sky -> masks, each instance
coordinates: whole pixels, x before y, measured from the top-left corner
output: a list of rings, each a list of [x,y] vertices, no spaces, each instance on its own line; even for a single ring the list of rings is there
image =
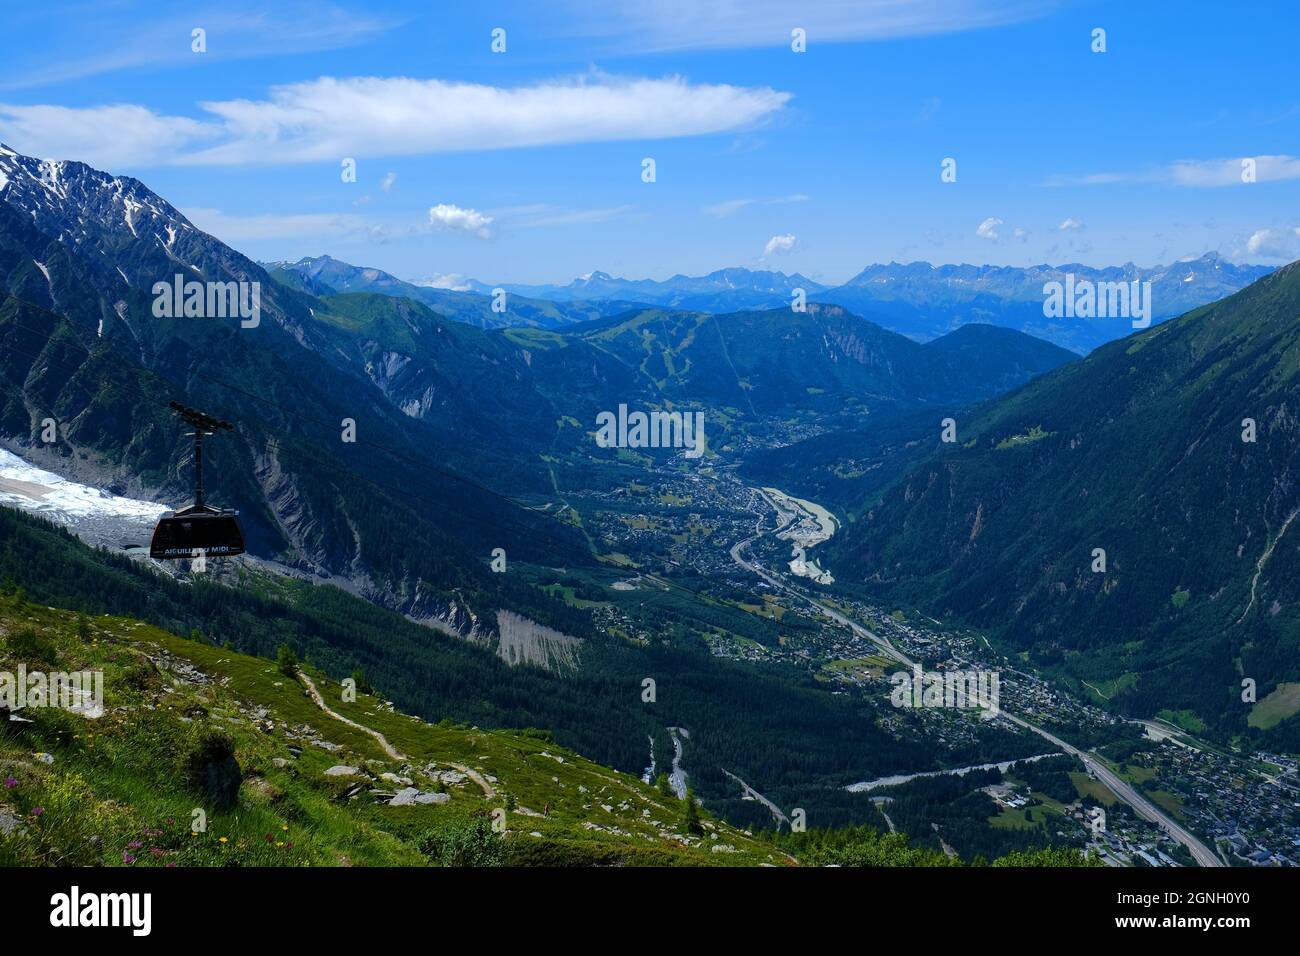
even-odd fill
[[[733,266],[794,272],[839,284],[873,262],[1149,265],[1215,252],[1236,262],[1282,263],[1300,258],[1300,96],[1294,56],[1300,13],[1285,2],[998,0],[801,0],[667,0],[423,3],[371,0],[189,2],[4,3],[0,51],[0,142],[41,158],[72,159],[141,179],[205,230],[261,261],[327,254],[411,280],[560,283],[596,270],[633,278],[693,275]]]

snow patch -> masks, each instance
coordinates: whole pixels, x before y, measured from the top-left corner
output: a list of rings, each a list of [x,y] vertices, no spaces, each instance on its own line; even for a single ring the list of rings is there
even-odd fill
[[[58,518],[67,517],[106,516],[155,520],[163,513],[171,509],[165,505],[117,496],[96,488],[71,481],[51,472],[38,468],[6,450],[0,448],[0,503]]]

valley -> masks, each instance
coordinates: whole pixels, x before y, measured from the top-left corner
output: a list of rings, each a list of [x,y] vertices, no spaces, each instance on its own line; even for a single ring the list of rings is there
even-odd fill
[[[917,853],[970,863],[1046,851],[1118,865],[1294,865],[1300,840],[1293,738],[1300,724],[1286,688],[1296,684],[1288,528],[1289,379],[1254,386],[1261,350],[1286,353],[1299,281],[1294,266],[1271,272],[1236,294],[1081,357],[1005,322],[957,321],[904,335],[828,299],[796,309],[773,300],[803,278],[733,271],[688,284],[704,298],[590,275],[581,302],[552,287],[514,290],[518,314],[494,311],[488,289],[434,289],[325,256],[260,264],[199,230],[147,186],[76,163],[35,160],[4,149],[0,215],[0,455],[0,578],[16,602],[118,617],[251,659],[290,653],[314,671],[301,682],[322,716],[375,741],[396,777],[415,781],[406,748],[385,730],[331,707],[319,687],[354,676],[414,719],[530,734],[680,803],[694,836],[700,808],[749,839],[791,850],[860,833],[893,833]],[[238,421],[209,454],[214,500],[241,513],[248,555],[160,567],[139,549],[163,504],[188,497],[192,451],[165,403],[176,395]],[[158,275],[256,288],[257,321],[159,313],[145,293]],[[940,271],[1022,302],[1042,273]],[[1198,682],[1210,678],[1221,698],[1248,676],[1269,703],[1259,714],[1217,705]],[[1259,492],[1230,520],[1180,508],[1244,486]],[[1245,410],[1267,424],[1259,452],[1227,443]],[[450,768],[497,798],[485,768],[459,758]],[[1218,290],[1255,274],[1206,262]],[[1087,578],[1079,569],[1098,539],[1111,563]],[[627,824],[587,818],[584,829],[635,837]],[[409,799],[441,804],[428,776]],[[1126,457],[1136,436],[1160,454]],[[1214,562],[1194,563],[1195,543],[1208,542]],[[1138,531],[1158,518],[1165,538]],[[912,309],[934,303],[913,288]]]

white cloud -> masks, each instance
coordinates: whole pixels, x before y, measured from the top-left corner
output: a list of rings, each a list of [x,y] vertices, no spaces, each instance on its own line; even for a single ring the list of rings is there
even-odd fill
[[[436,289],[461,292],[472,290],[467,277],[459,274],[440,274],[426,279],[413,281],[413,285]]]
[[[429,209],[429,221],[433,226],[452,231],[463,231],[485,239],[491,237],[491,228],[494,218],[472,209],[461,208],[453,204],[439,204]]]
[[[745,129],[782,109],[792,95],[769,88],[690,83],[678,75],[654,80],[593,75],[516,87],[405,78],[324,78],[274,87],[265,99],[212,101],[199,104],[209,116],[204,120],[162,115],[138,105],[74,108],[0,104],[0,138],[20,151],[40,157],[82,159],[104,165],[252,165],[339,161],[344,156],[384,157],[608,141],[664,139]]]
[[[794,6],[786,0],[660,0],[609,0],[597,6],[581,0],[568,0],[582,26],[574,28],[583,35],[602,38],[617,47],[648,51],[712,48],[789,47],[792,27],[805,28],[810,55],[817,44],[941,34],[1009,24],[1048,14],[1059,5],[1058,0],[860,0],[805,0]]]
[[[176,155],[212,140],[220,133],[211,126],[190,118],[161,116],[141,106],[120,104],[85,109],[43,105],[33,106],[13,106],[0,104],[0,140],[21,152],[41,158],[81,160],[103,167],[150,165],[169,152]]]
[[[1255,231],[1247,240],[1246,249],[1249,255],[1272,259],[1279,259],[1289,262],[1300,257],[1300,227],[1292,229],[1278,229],[1266,228]]]
[[[397,173],[389,171],[385,176],[381,182],[380,187],[382,191],[386,192],[390,191],[397,178]]]
[[[767,243],[763,253],[762,258],[767,258],[772,255],[777,254],[786,254],[793,250],[796,243],[796,236],[791,234],[773,236]]]
[[[1005,223],[1002,219],[990,217],[980,223],[976,231],[977,236],[991,241],[995,241],[999,238],[997,228]]]
[[[1061,232],[1072,231],[1079,231],[1085,228],[1084,223],[1080,220],[1076,219],[1072,217],[1068,217],[1060,223],[1056,230]]]

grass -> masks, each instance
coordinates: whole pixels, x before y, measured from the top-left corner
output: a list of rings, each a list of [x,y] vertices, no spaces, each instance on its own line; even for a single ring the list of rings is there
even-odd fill
[[[97,617],[79,626],[75,615],[0,598],[0,671],[56,664],[60,670],[103,670],[105,715],[95,721],[57,708],[28,708],[33,722],[0,737],[0,811],[21,821],[22,832],[0,839],[0,865],[211,866],[215,865],[386,866],[430,865],[433,861],[420,847],[448,845],[428,835],[483,826],[493,812],[504,813],[505,835],[486,834],[508,863],[727,865],[789,862],[783,854],[705,815],[703,837],[689,835],[681,802],[661,797],[652,787],[558,747],[541,731],[498,731],[416,720],[363,693],[345,702],[342,686],[310,671],[327,705],[352,721],[382,733],[406,759],[393,760],[373,737],[324,713],[296,680],[281,673],[274,663],[180,637],[127,618]],[[220,810],[183,771],[212,737],[228,743],[244,776],[234,806]],[[393,807],[369,795],[370,789],[396,790],[397,785],[376,779],[385,772],[413,778],[422,790],[446,791],[447,803]],[[456,766],[474,769],[496,793],[491,797],[471,779],[436,784],[429,773],[451,772]],[[333,778],[324,772],[335,764],[358,768],[370,776]]]
[[[995,447],[999,450],[1004,450],[1038,441],[1055,433],[1044,431],[1041,426],[1035,425],[1028,432],[1008,437],[998,442]]]
[[[1194,712],[1190,710],[1176,710],[1163,709],[1157,712],[1156,717],[1193,734],[1203,733],[1206,729],[1204,721]]]
[[[1118,798],[1103,784],[1099,781],[1089,777],[1086,773],[1077,771],[1068,773],[1080,798],[1091,797],[1099,804],[1109,807],[1118,802]]]
[[[1248,725],[1263,730],[1268,730],[1300,711],[1300,682],[1281,683],[1265,697],[1254,705],[1247,719]]]

